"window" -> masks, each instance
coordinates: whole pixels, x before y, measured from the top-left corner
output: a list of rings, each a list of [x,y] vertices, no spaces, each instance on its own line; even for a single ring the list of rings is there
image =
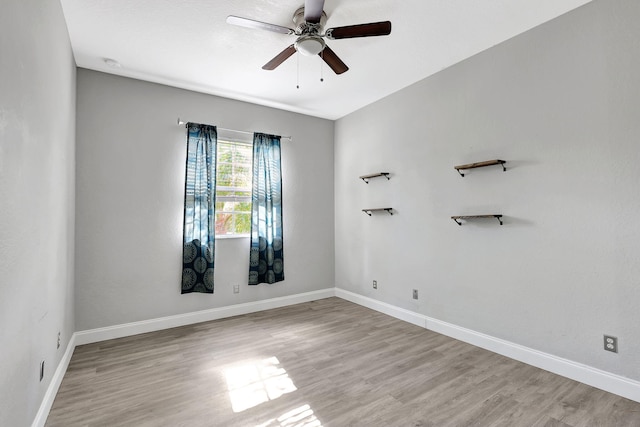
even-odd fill
[[[217,149],[215,223],[215,230],[216,236],[249,236],[251,229],[252,165],[253,150],[252,135],[236,135],[236,132],[227,132],[221,131],[218,136]]]

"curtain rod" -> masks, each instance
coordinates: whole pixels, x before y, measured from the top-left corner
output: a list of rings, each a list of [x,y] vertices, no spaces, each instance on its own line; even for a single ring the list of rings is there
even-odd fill
[[[221,128],[223,127],[218,127],[216,128],[224,131],[241,133],[253,135],[253,132],[244,131],[231,129]],[[186,125],[186,122],[178,118],[177,123],[179,126]],[[284,139],[286,139],[290,141],[292,141],[292,137],[290,136],[282,136],[279,138]]]

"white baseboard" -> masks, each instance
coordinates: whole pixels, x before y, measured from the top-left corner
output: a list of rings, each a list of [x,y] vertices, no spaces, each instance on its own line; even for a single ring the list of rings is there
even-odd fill
[[[355,303],[391,316],[476,346],[551,372],[635,401],[640,403],[640,382],[585,365],[500,339],[423,315],[338,288],[334,290],[336,296]]]
[[[54,402],[55,398],[63,379],[76,346],[75,339],[75,334],[73,334],[67,345],[65,352],[55,371],[47,389],[35,418],[32,424],[32,427],[43,427],[45,424],[51,408]]]
[[[335,296],[357,304],[388,315],[424,328],[426,325],[427,317],[412,311],[401,308],[367,297],[348,291],[339,288],[335,288]]]
[[[577,381],[624,397],[635,401],[640,402],[640,382],[633,380],[586,365],[523,346],[438,320],[427,318],[427,329],[434,331],[505,356]]]
[[[335,295],[333,288],[287,296],[205,310],[130,323],[76,332],[76,345],[81,345],[161,330],[224,318],[292,305],[331,297]]]

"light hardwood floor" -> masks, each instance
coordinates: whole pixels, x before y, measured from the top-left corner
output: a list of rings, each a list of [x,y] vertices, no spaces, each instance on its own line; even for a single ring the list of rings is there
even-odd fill
[[[314,302],[77,347],[47,421],[47,426],[252,426],[269,427],[424,426],[640,426],[640,404],[452,339],[337,298],[329,298]]]

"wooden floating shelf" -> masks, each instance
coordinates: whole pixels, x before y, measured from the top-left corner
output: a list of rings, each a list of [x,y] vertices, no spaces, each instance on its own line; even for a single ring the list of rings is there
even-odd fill
[[[393,215],[392,208],[374,208],[370,209],[363,209],[361,210],[369,216],[371,216],[373,212],[378,212],[385,211],[389,213],[391,215]]]
[[[496,165],[501,165],[503,169],[503,172],[506,171],[506,167],[503,165],[507,162],[503,160],[495,159],[497,160],[491,160],[455,166],[454,167],[462,177],[466,176],[460,171],[463,170],[471,169],[475,168],[491,166]]]
[[[451,216],[451,220],[452,218],[457,224],[461,226],[462,224],[463,223],[459,220],[480,219],[491,218],[495,218],[499,221],[500,225],[503,225],[502,216],[504,215],[500,214],[487,214],[485,215],[473,215],[455,216]]]
[[[365,175],[358,177],[361,179],[366,183],[368,184],[370,179],[373,178],[379,177],[383,177],[383,176],[387,178],[387,180],[390,180],[390,176],[389,178],[390,173],[388,172],[381,172],[372,174],[366,175]]]

